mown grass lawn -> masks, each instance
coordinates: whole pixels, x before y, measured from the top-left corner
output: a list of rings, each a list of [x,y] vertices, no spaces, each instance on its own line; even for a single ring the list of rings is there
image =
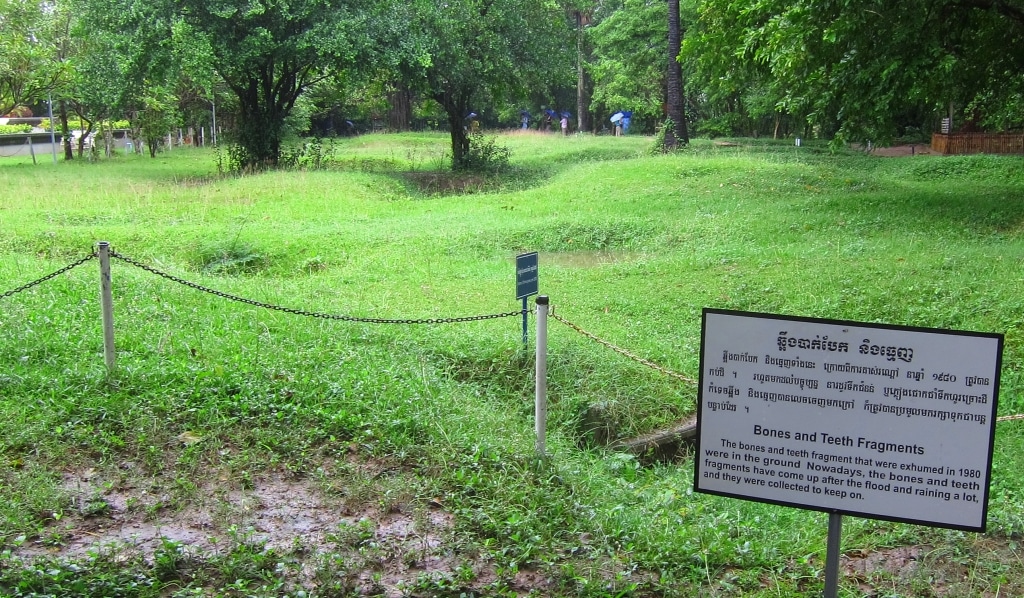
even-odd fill
[[[448,140],[440,134],[365,136],[331,142],[329,169],[230,177],[219,175],[214,151],[190,150],[63,165],[0,162],[0,414],[0,593],[18,595],[192,596],[366,595],[815,596],[822,592],[827,518],[825,514],[692,493],[693,468],[685,449],[673,461],[652,463],[605,445],[670,426],[694,414],[695,385],[644,366],[553,320],[550,324],[548,459],[533,454],[533,348],[523,349],[519,316],[431,324],[420,321],[515,313],[514,255],[540,251],[540,286],[560,317],[681,377],[697,378],[701,309],[707,307],[1005,334],[999,416],[1024,413],[1024,160],[993,156],[884,158],[747,139],[728,147],[703,141],[676,155],[650,155],[651,139],[503,134],[496,140],[512,150],[513,171],[494,177],[453,180],[442,171]],[[1024,594],[1020,539],[1024,526],[1024,420],[997,424],[987,533],[978,534],[855,518],[844,521],[841,596],[1007,596]],[[86,255],[107,240],[118,254],[204,288],[190,287],[117,258],[112,260],[118,368],[109,376],[104,367],[96,259],[24,291],[9,293]],[[420,323],[374,324],[363,319],[414,320]]]

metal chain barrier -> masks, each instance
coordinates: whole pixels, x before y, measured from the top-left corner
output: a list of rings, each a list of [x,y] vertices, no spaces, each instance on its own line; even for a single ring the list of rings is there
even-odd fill
[[[25,291],[43,283],[53,278],[69,271],[97,257],[97,254],[94,252],[77,261],[70,264],[52,273],[14,289],[7,291],[0,295],[0,299],[6,298],[21,292]]]
[[[329,314],[279,306],[246,298],[241,297],[206,287],[159,270],[115,251],[111,250],[110,255],[136,267],[156,275],[199,291],[237,302],[267,309],[291,314],[324,319],[377,324],[442,324],[459,323],[518,316],[523,314],[524,310],[494,314],[462,317],[417,319],[396,319],[359,317],[340,314]]]
[[[562,323],[581,334],[607,347],[612,350],[637,362],[653,369],[663,374],[691,384],[697,384],[697,381],[693,379],[667,369],[648,360],[640,357],[626,350],[600,338],[595,335],[584,330],[580,327],[555,314],[553,306],[549,314],[552,318]]]
[[[276,311],[298,315],[331,320],[380,324],[438,324],[459,323],[519,316],[534,310],[524,310],[484,315],[446,318],[408,319],[367,318],[338,314],[329,314],[279,306],[241,297],[206,287],[159,270],[115,251],[111,250],[110,255],[129,264],[156,275],[199,291],[237,302]],[[666,375],[691,384],[697,384],[696,380],[667,369],[600,338],[577,325],[554,313],[553,305],[548,315],[586,337],[591,339],[624,356]],[[0,294],[0,300],[9,297],[37,286],[97,258],[98,253],[94,252],[45,276]],[[996,422],[1024,420],[1024,414],[997,417]]]
[[[693,384],[699,383],[692,379],[667,369],[632,353],[609,342],[604,340],[559,316],[554,313],[553,307],[548,315],[554,319],[562,323],[583,335],[611,349],[616,352],[664,374],[677,379]],[[1024,420],[1024,414],[1001,416],[996,418],[996,422],[1015,421]]]

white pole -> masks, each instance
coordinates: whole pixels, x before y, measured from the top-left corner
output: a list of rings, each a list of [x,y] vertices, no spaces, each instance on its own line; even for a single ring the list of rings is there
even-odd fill
[[[53,119],[52,104],[52,93],[48,93],[48,114],[50,125],[51,148],[52,148],[53,163],[57,165],[57,151],[55,141],[55,135]]]
[[[549,297],[541,295],[536,298],[537,307],[536,338],[536,368],[535,415],[536,449],[537,455],[543,458],[546,454],[546,430],[547,408],[546,394],[547,390],[546,380],[547,336],[547,320],[549,304]]]
[[[216,115],[216,111],[215,98],[211,100],[212,108],[212,115],[211,132],[212,140],[215,147],[217,144],[217,134]]]
[[[101,301],[104,347],[104,354],[108,375],[113,374],[116,363],[114,340],[112,286],[109,251],[109,243],[105,241],[99,241],[98,247],[101,275]]]

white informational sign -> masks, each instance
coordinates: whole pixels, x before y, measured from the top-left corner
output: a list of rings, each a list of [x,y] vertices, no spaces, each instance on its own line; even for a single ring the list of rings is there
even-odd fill
[[[697,442],[694,485],[696,491],[865,517],[975,531],[985,530],[1003,339],[999,334],[938,330],[707,309],[703,312]]]

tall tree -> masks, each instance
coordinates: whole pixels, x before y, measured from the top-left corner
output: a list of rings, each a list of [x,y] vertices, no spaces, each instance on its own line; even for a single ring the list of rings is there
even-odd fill
[[[198,47],[210,60],[211,67],[226,83],[237,98],[240,112],[236,135],[242,158],[241,169],[256,169],[277,166],[286,120],[300,94],[310,86],[330,76],[339,68],[350,68],[369,51],[368,21],[356,3],[339,0],[174,0],[177,15],[183,22],[174,30],[179,38]]]
[[[590,130],[592,125],[591,118],[590,102],[592,93],[592,84],[587,67],[592,53],[586,30],[593,22],[597,6],[594,0],[573,0],[567,7],[575,28],[576,57],[576,94],[577,128],[581,131]]]
[[[680,5],[679,0],[667,0],[668,8],[668,53],[666,83],[667,107],[668,116],[672,123],[672,129],[665,131],[664,142],[666,149],[674,149],[689,142],[687,125],[685,121],[682,70],[679,59],[682,36],[682,31],[680,19]]]
[[[466,119],[476,103],[486,99],[513,102],[526,96],[530,90],[547,89],[553,86],[571,82],[573,74],[572,39],[565,14],[557,5],[543,0],[418,0],[413,6],[415,21],[423,28],[424,52],[406,70],[407,75],[418,82],[429,97],[437,101],[445,111],[451,132],[453,169],[468,168],[470,141],[466,128]]]
[[[89,133],[97,122],[110,118],[126,118],[132,123],[133,139],[138,142],[142,133],[140,126],[142,114],[155,96],[163,96],[166,88],[173,87],[182,72],[174,50],[172,30],[175,22],[173,8],[167,1],[115,0],[68,0],[72,4],[76,18],[73,34],[76,39],[76,49],[71,61],[75,75],[67,97],[68,103],[84,127],[84,133]]]

